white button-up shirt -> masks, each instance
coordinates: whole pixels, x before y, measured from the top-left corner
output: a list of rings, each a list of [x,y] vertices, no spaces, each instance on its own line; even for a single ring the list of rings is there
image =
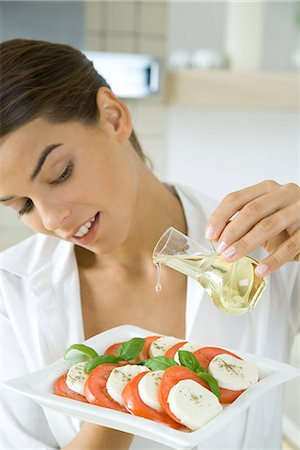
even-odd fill
[[[39,369],[60,358],[69,345],[84,341],[84,334],[78,271],[73,244],[54,238],[36,234],[17,245],[6,250],[0,256],[1,277],[0,281],[1,295],[1,376],[3,380],[14,378]],[[190,278],[188,282],[186,304],[186,339],[197,341],[203,345],[222,346],[252,353],[287,362],[295,333],[299,330],[300,319],[299,296],[299,263],[290,263],[271,275],[266,289],[253,312],[237,317],[228,316],[217,309],[198,283]],[[73,439],[80,428],[80,421],[41,407],[28,398],[3,389],[1,405],[3,410],[0,434],[2,439],[2,449],[56,449],[64,446]],[[281,449],[282,387],[269,391],[223,430],[199,445],[199,449],[263,449]],[[203,237],[207,218],[217,204],[204,195],[181,186],[174,186],[183,206],[188,226],[188,233],[191,238],[207,246]],[[135,436],[131,449],[166,449],[170,448],[153,441]],[[262,252],[256,252],[255,257],[262,258]]]

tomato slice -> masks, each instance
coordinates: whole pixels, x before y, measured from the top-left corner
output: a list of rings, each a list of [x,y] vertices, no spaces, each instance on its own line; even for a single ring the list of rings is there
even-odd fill
[[[144,403],[141,399],[138,390],[138,385],[140,381],[148,372],[142,372],[134,377],[132,380],[127,383],[123,390],[122,395],[126,407],[129,412],[137,416],[143,417],[158,422],[163,423],[173,428],[178,429],[182,429],[182,425],[180,425],[172,419],[169,415],[164,412],[157,411]]]
[[[162,336],[149,336],[145,338],[145,342],[141,352],[139,356],[139,360],[150,359],[149,350],[152,343],[152,342],[160,338]]]
[[[164,356],[169,358],[173,358],[173,360],[176,353],[187,341],[183,341],[178,343],[177,343],[171,347],[167,350]]]
[[[85,397],[69,388],[66,383],[67,372],[61,376],[55,381],[54,389],[54,393],[57,395],[70,398],[76,400],[77,400],[88,403],[88,401]]]
[[[204,347],[197,350],[193,353],[196,357],[202,366],[208,369],[209,364],[214,357],[220,354],[228,354],[238,359],[243,359],[236,355],[231,352],[221,348],[213,347]],[[244,392],[244,390],[233,390],[222,388],[220,388],[220,403],[224,404],[228,404],[233,402],[236,398]]]
[[[116,356],[116,353],[118,349],[121,344],[122,343],[118,343],[114,344],[109,347],[105,350],[104,354],[111,354],[115,356]]]
[[[90,374],[85,383],[84,390],[85,395],[88,401],[92,404],[108,408],[124,412],[128,412],[125,407],[121,405],[111,398],[106,389],[106,383],[109,376],[113,369],[122,365],[123,364],[103,364],[96,367]]]
[[[179,381],[189,379],[196,381],[204,387],[209,389],[208,384],[191,370],[185,367],[181,366],[173,366],[166,369],[163,375],[160,386],[160,401],[163,408],[168,415],[174,420],[179,423],[181,423],[179,419],[172,413],[169,407],[168,400],[168,396],[170,391],[172,387],[176,385]]]
[[[162,336],[149,336],[145,338],[145,342],[141,351],[139,355],[136,359],[130,361],[130,362],[135,363],[140,361],[146,359],[150,358],[149,353],[149,348],[153,341],[161,337]],[[105,350],[104,354],[111,354],[116,356],[118,348],[123,343],[117,343],[112,345]]]
[[[196,357],[201,365],[207,369],[208,369],[209,364],[214,357],[220,354],[228,354],[238,359],[243,359],[238,356],[224,349],[215,347],[204,347],[199,349],[192,353],[196,356]]]
[[[222,388],[220,388],[220,400],[219,398],[220,403],[225,404],[229,404],[231,403],[245,391],[246,390],[237,390],[239,391]]]

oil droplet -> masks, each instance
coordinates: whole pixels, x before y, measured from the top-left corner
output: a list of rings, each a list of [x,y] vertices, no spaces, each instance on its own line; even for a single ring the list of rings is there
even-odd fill
[[[160,292],[161,290],[161,285],[160,281],[161,273],[161,264],[159,263],[155,263],[157,270],[157,281],[155,289],[156,292]]]

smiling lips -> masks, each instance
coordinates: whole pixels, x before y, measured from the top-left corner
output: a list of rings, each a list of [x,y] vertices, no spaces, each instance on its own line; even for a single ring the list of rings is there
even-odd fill
[[[74,231],[63,237],[63,239],[68,240],[74,240],[83,245],[87,244],[91,242],[95,239],[99,225],[99,221],[100,211],[98,211],[93,217],[89,219],[78,228],[75,228]]]
[[[95,220],[95,216],[92,218],[80,227],[80,228],[74,236],[80,238],[87,234],[89,230],[92,225],[92,224]]]

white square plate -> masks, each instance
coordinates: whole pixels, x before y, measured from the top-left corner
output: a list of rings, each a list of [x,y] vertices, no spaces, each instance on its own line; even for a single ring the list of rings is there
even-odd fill
[[[270,389],[300,375],[300,370],[289,365],[248,353],[237,351],[236,353],[246,360],[256,365],[259,371],[259,381],[234,401],[234,403],[224,408],[223,412],[202,428],[193,432],[186,432],[178,431],[167,426],[150,420],[124,413],[58,396],[53,393],[54,381],[72,365],[72,361],[66,361],[62,358],[45,368],[22,377],[7,381],[3,385],[4,387],[29,397],[39,404],[53,409],[67,415],[89,422],[124,431],[146,438],[151,439],[179,450],[187,450],[192,448],[202,441],[208,438],[223,428],[237,416],[249,407],[257,398]],[[124,325],[106,331],[87,340],[85,344],[93,348],[101,355],[109,345],[122,341],[126,341],[134,337],[142,337],[158,334],[151,331],[129,325]],[[234,349],[228,349],[234,353]]]

